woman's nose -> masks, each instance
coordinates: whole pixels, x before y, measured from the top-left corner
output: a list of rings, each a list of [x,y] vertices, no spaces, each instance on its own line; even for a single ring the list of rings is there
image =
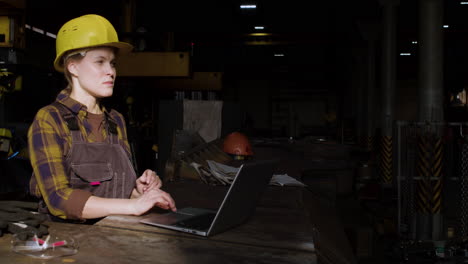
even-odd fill
[[[110,76],[115,77],[116,73],[116,71],[112,64],[109,63],[106,68],[106,74]]]

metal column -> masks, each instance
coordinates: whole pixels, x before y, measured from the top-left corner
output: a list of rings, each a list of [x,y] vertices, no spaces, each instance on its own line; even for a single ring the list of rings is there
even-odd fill
[[[368,70],[366,93],[367,93],[366,101],[367,111],[367,122],[366,131],[367,139],[366,146],[369,151],[373,151],[375,147],[374,142],[375,138],[375,117],[374,113],[375,109],[375,66],[376,66],[375,59],[375,41],[371,39],[368,43],[368,60],[367,64]]]
[[[122,40],[126,42],[133,43],[133,41],[131,37],[128,36],[135,30],[136,4],[136,0],[125,0],[123,1],[122,2],[122,31],[124,32]]]
[[[430,122],[407,123],[397,122],[397,142],[396,147],[398,152],[397,165],[397,182],[399,202],[399,229],[400,234],[406,233],[408,237],[414,240],[444,240],[444,235],[442,229],[442,218],[441,214],[442,210],[443,180],[447,175],[447,167],[449,162],[459,162],[455,160],[451,161],[443,159],[447,151],[447,146],[458,141],[457,139],[451,138],[447,135],[446,130],[451,124],[440,122],[428,123]]]
[[[395,100],[396,64],[396,10],[400,0],[380,0],[380,4],[383,6],[382,55],[382,59],[381,108],[381,124],[382,132],[380,152],[380,162],[379,162],[381,181],[384,187],[391,187],[393,180],[393,128]]]
[[[364,145],[363,140],[365,136],[365,121],[366,119],[364,115],[365,113],[365,102],[364,98],[365,94],[366,77],[365,56],[364,51],[361,53],[356,55],[355,59],[357,66],[355,70],[355,74],[353,74],[355,86],[356,94],[356,105],[355,103],[356,111],[356,124],[355,122],[356,130],[356,139],[359,145]]]
[[[364,140],[365,146],[367,150],[372,152],[374,150],[375,122],[375,80],[376,70],[375,72],[376,64],[376,51],[375,53],[376,46],[376,42],[378,35],[378,25],[374,23],[359,23],[359,27],[362,35],[367,42],[367,81],[364,98],[365,104],[367,108],[365,112],[366,114],[366,119],[367,123],[366,128],[366,134],[367,138]]]
[[[461,150],[462,150],[461,156],[461,160],[460,187],[460,221],[459,225],[460,231],[459,235],[462,239],[468,237],[468,140],[464,139]]]
[[[443,36],[442,32],[443,28],[443,0],[419,0],[419,37],[418,41],[419,47],[419,118],[420,122],[436,122],[443,121]],[[429,144],[438,142],[437,135],[442,134],[436,129],[442,129],[436,126],[431,138],[427,143],[427,137],[422,137],[420,144],[419,159],[422,163],[425,160],[431,163],[426,165],[418,163],[420,179],[416,180],[417,190],[416,198],[422,199],[419,204],[431,205],[430,210],[425,210],[417,212],[418,226],[429,228],[420,230],[419,239],[425,239],[440,240],[444,238],[442,218],[440,211],[436,206],[441,203],[442,196],[439,191],[442,189],[442,178],[433,171],[426,173],[420,169],[427,168],[435,168],[437,160],[430,159],[426,159],[428,151],[433,148]]]
[[[419,25],[419,38],[418,42],[419,48],[419,107],[419,120],[423,122],[426,121],[433,121],[435,122],[443,120],[443,31],[443,4],[442,0],[420,0]]]

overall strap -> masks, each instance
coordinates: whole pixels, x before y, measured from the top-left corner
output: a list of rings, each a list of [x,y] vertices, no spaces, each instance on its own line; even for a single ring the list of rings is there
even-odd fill
[[[111,118],[107,112],[105,112],[106,123],[107,125],[108,134],[110,138],[110,142],[113,144],[117,144],[118,142],[118,136],[117,125]]]
[[[78,124],[77,117],[72,111],[62,104],[55,101],[55,102],[52,103],[59,111],[64,120],[65,120],[70,131],[72,136],[72,140],[75,142],[80,142],[84,140],[79,128]]]

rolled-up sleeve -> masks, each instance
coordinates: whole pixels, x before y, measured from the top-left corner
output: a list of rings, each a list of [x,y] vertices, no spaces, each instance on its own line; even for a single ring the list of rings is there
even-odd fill
[[[58,217],[65,219],[81,219],[84,206],[91,194],[87,191],[72,189],[68,179],[64,164],[65,160],[64,147],[68,143],[66,137],[60,133],[63,125],[59,112],[42,109],[38,112],[28,132],[28,142],[31,164],[33,169],[34,177],[31,181],[31,192],[36,194],[44,199],[50,213]]]

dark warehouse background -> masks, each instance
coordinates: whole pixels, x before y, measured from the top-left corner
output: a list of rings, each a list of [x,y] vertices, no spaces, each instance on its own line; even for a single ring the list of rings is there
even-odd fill
[[[167,51],[167,33],[171,32],[173,41],[170,48],[175,51],[190,51],[192,72],[224,72],[223,89],[216,93],[225,100],[242,100],[246,109],[259,105],[254,98],[260,101],[271,101],[263,98],[290,96],[301,98],[305,97],[322,102],[327,98],[328,109],[336,110],[341,118],[355,119],[355,89],[358,64],[368,46],[358,26],[363,23],[381,24],[381,6],[378,1],[316,1],[309,7],[302,1],[291,1],[284,3],[258,0],[256,11],[243,11],[238,8],[242,1],[136,1],[135,13],[133,19],[132,32],[123,32],[124,1],[82,1],[72,8],[65,1],[25,1],[25,23],[54,34],[65,21],[86,13],[97,13],[106,17],[115,25],[122,39],[129,39],[135,44],[142,39],[146,41],[145,51]],[[37,108],[54,97],[54,92],[61,88],[60,77],[53,71],[52,63],[54,56],[54,40],[31,30],[25,30],[26,49],[21,51],[27,70],[37,73],[47,90],[38,88],[37,80],[31,81],[36,85],[28,85],[28,77],[25,81],[24,90],[37,95],[29,108],[11,106],[8,115],[9,122],[30,118]],[[396,54],[411,52],[411,56],[397,56],[397,77],[399,91],[407,93],[397,97],[403,102],[405,97],[415,97],[418,77],[418,44],[411,44],[418,39],[418,1],[400,1],[397,12],[397,43]],[[444,88],[447,92],[461,90],[464,85],[466,29],[468,22],[463,18],[467,8],[458,1],[444,1],[444,24],[451,26],[445,29]],[[412,120],[416,115],[414,105],[410,103],[401,106],[408,111],[398,110],[396,120]],[[262,129],[272,129],[272,117],[265,113],[262,117],[259,110],[256,124]],[[139,89],[149,91],[157,90],[160,95],[174,91],[165,91],[163,87],[137,85]],[[379,85],[379,53],[377,52],[376,75],[376,90]],[[322,125],[321,121],[303,125],[312,127]],[[251,33],[268,33],[268,36],[252,36]],[[249,90],[248,99],[243,97],[243,89]],[[264,30],[254,30],[256,25],[264,26]],[[312,119],[321,117],[317,114]]]
[[[242,11],[238,8],[242,1],[136,1],[132,32],[123,32],[123,1],[83,1],[71,8],[65,1],[25,1],[25,23],[54,34],[65,21],[86,13],[98,13],[108,18],[119,31],[121,39],[130,39],[135,45],[140,38],[146,41],[145,51],[166,51],[167,32],[173,33],[172,51],[191,51],[191,71],[196,72],[224,72],[223,89],[217,93],[225,100],[245,100],[247,109],[258,105],[253,98],[263,101],[270,101],[262,98],[290,95],[301,98],[308,96],[322,102],[327,97],[328,108],[336,110],[341,118],[354,118],[355,110],[356,69],[368,45],[358,27],[360,23],[381,23],[381,5],[375,0],[357,1],[316,1],[309,7],[302,1],[291,1],[287,3],[275,3],[268,1],[257,1],[256,11]],[[38,88],[37,80],[31,81],[36,85],[28,85],[29,78],[25,78],[24,92],[36,94],[29,110],[14,104],[7,116],[8,120],[13,122],[30,118],[37,108],[54,97],[54,92],[61,88],[60,77],[53,71],[52,64],[55,55],[53,39],[26,29],[26,49],[20,52],[28,71],[34,71],[43,82],[41,86],[50,87],[46,90]],[[468,7],[460,5],[460,1],[444,1],[444,24],[451,26],[445,29],[444,88],[447,92],[461,90],[465,82],[466,34],[467,23],[463,15]],[[401,1],[398,7],[396,54],[411,52],[411,56],[397,56],[397,78],[399,89],[406,92],[409,97],[416,97],[416,81],[418,77],[418,46],[411,41],[417,41],[418,16],[417,1]],[[398,111],[396,120],[412,120],[416,114],[411,103],[402,106],[409,111]],[[271,129],[272,117],[258,116],[257,125],[262,129]],[[164,88],[138,85],[138,89],[149,91],[158,90],[159,95],[165,94]],[[244,89],[250,90],[249,99],[240,97]],[[252,36],[251,33],[268,33],[268,36]],[[256,25],[264,26],[264,30],[254,30]],[[375,74],[380,74],[378,61]],[[404,101],[405,94],[396,97]],[[304,125],[314,126],[324,122]],[[247,85],[257,89],[247,89]],[[376,84],[378,90],[379,80]]]
[[[115,27],[121,40],[133,43],[136,53],[155,52],[178,52],[189,56],[189,74],[185,76],[119,76],[119,64],[114,95],[105,102],[125,115],[138,169],[152,168],[163,174],[164,162],[169,154],[173,129],[180,129],[182,99],[224,101],[221,137],[233,131],[242,131],[255,142],[307,140],[331,142],[353,152],[341,160],[331,160],[335,165],[358,160],[352,167],[355,178],[363,169],[372,168],[374,174],[380,174],[383,146],[375,142],[390,135],[390,162],[392,177],[404,170],[414,174],[421,172],[407,164],[420,148],[413,138],[408,124],[437,127],[444,122],[453,124],[440,137],[446,140],[443,159],[445,176],[458,179],[444,182],[445,206],[455,204],[453,209],[441,212],[449,216],[442,225],[445,231],[449,222],[459,217],[457,210],[462,200],[458,198],[459,177],[468,171],[468,153],[463,161],[462,145],[466,147],[468,111],[465,95],[468,82],[468,2],[457,0],[420,0],[298,1],[237,0],[213,1],[104,0],[96,1],[23,0],[19,1],[0,1],[0,17],[10,12],[17,20],[20,39],[17,46],[0,46],[0,64],[22,77],[21,89],[9,90],[0,88],[0,128],[9,128],[14,134],[14,148],[19,151],[25,148],[27,130],[38,109],[52,102],[66,84],[62,75],[54,70],[55,35],[66,21],[85,14],[98,14],[107,18]],[[434,36],[421,33],[429,22],[420,17],[429,13],[421,8],[431,2],[442,2],[441,49],[440,54],[423,53],[420,39]],[[384,21],[386,6],[395,4],[395,28],[393,57],[394,61],[393,101],[386,98],[386,62]],[[0,192],[26,187],[31,171],[26,157],[2,162],[4,174],[23,175],[15,181],[4,184]],[[396,176],[390,184],[393,188],[388,198],[403,211],[409,206],[403,205],[404,195],[396,194]],[[391,134],[383,121],[388,101],[392,101]],[[436,87],[432,98],[424,92],[432,93],[431,74],[441,77],[441,85]],[[422,118],[423,104],[435,106],[430,120]],[[440,67],[440,72],[426,72],[427,57]],[[442,102],[441,120],[436,118],[438,101]],[[256,4],[256,9],[240,9],[244,4]],[[437,225],[423,219],[416,226]],[[415,238],[415,227],[408,224],[408,232]],[[211,82],[198,83],[201,74]],[[155,160],[155,146],[159,148],[159,160]],[[436,156],[437,150],[430,149],[428,156]],[[399,212],[400,222],[405,213]],[[418,149],[410,153],[410,147]],[[324,161],[317,158],[313,162]]]

